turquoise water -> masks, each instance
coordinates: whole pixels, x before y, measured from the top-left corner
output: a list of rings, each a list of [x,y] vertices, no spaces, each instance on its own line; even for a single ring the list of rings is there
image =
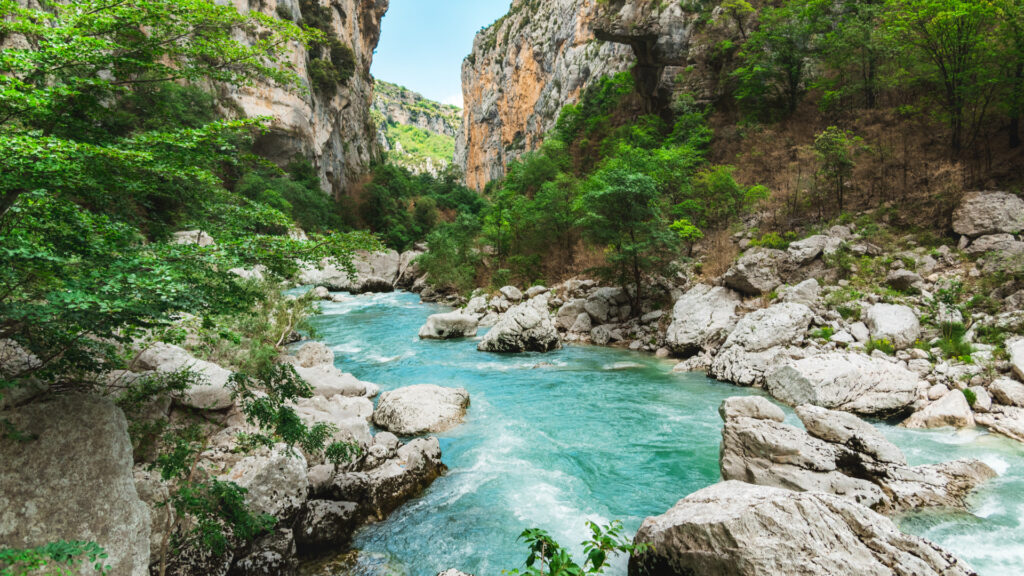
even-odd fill
[[[439,342],[419,340],[416,335],[426,317],[444,308],[420,304],[415,294],[357,295],[342,303],[323,303],[323,315],[315,319],[319,338],[333,347],[340,367],[387,390],[422,382],[468,389],[472,404],[464,424],[439,436],[449,473],[435,482],[422,497],[406,504],[386,521],[366,527],[356,536],[357,557],[306,570],[311,574],[409,575],[430,576],[451,567],[481,576],[521,567],[526,555],[516,536],[526,527],[547,529],[561,544],[577,546],[587,535],[585,521],[621,520],[632,534],[646,516],[662,513],[682,497],[719,480],[718,459],[721,424],[716,408],[728,396],[757,393],[692,374],[672,374],[672,363],[636,353],[597,347],[568,347],[554,353],[505,356],[477,352],[475,340]],[[905,528],[947,545],[988,576],[1024,573],[1024,449],[996,437],[944,432],[923,433],[882,426],[916,464],[969,454],[981,455],[1005,476],[978,496],[976,516],[921,516],[903,521]],[[624,574],[624,558],[609,573]]]

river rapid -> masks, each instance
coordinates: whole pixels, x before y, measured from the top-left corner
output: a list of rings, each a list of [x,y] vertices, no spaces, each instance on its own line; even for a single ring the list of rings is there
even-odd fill
[[[624,350],[573,345],[548,354],[496,355],[476,351],[476,340],[420,341],[416,333],[429,315],[447,310],[439,306],[420,304],[417,294],[394,293],[352,296],[341,302],[323,302],[321,315],[314,319],[318,337],[335,351],[337,366],[386,390],[423,383],[466,388],[472,397],[465,424],[438,436],[449,473],[436,481],[421,497],[404,505],[385,521],[365,527],[357,535],[353,546],[360,551],[302,567],[305,576],[386,575],[432,576],[450,567],[481,576],[523,567],[527,549],[516,539],[524,528],[540,527],[578,554],[588,533],[585,523],[621,520],[631,536],[646,516],[660,514],[686,495],[719,481],[718,456],[722,422],[716,410],[726,397],[761,393],[712,380],[701,374],[673,374],[671,362]],[[968,561],[983,576],[1024,575],[1024,447],[1012,441],[977,430],[910,431],[878,422],[884,433],[904,451],[913,465],[971,456],[982,459],[1002,475],[973,496],[971,514],[921,513],[899,519],[903,530],[931,539]],[[624,575],[626,565],[623,557],[607,573]],[[799,426],[799,420],[787,409],[787,422]]]

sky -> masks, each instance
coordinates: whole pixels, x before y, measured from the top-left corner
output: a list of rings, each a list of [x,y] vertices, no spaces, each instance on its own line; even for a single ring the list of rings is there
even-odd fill
[[[383,20],[380,42],[374,56],[371,70],[374,77],[403,86],[439,102],[462,106],[461,73],[462,60],[471,52],[474,35],[482,28],[492,23],[508,11],[511,0],[390,0],[390,7]]]

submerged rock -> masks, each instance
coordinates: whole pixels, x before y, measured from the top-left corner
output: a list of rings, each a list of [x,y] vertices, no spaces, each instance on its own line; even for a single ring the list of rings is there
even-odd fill
[[[1,418],[30,439],[22,441],[0,435],[0,548],[26,549],[62,540],[95,542],[106,551],[111,576],[147,576],[150,557],[151,517],[146,505],[139,497],[133,475],[132,447],[124,414],[109,400],[88,396],[67,396],[49,402],[30,404],[4,411]],[[89,565],[80,573],[94,574]]]
[[[740,303],[740,298],[738,294],[726,288],[698,284],[677,300],[673,308],[672,321],[666,333],[666,341],[674,352],[686,355],[691,355],[701,350],[721,344],[736,325],[738,318],[736,310]]]
[[[405,387],[385,392],[380,397],[373,419],[376,425],[395,434],[409,436],[432,432],[444,432],[460,423],[470,403],[469,392],[462,388],[449,388],[424,384]]]
[[[545,301],[542,307],[539,302],[546,299],[542,296],[536,299],[512,307],[505,313],[484,337],[478,345],[480,351],[503,353],[516,353],[529,351],[546,352],[559,348],[561,345],[557,331],[548,314]]]
[[[478,328],[478,320],[473,316],[457,311],[429,316],[425,324],[421,328],[418,335],[422,339],[443,339],[466,338],[476,336]]]
[[[773,370],[766,377],[766,389],[776,398],[790,405],[810,404],[827,408],[869,415],[883,415],[897,413],[904,410],[916,400],[919,379],[916,374],[886,360],[868,357],[860,354],[834,352],[791,362]]]
[[[974,570],[948,552],[923,539],[902,533],[892,521],[866,508],[839,497],[822,493],[797,493],[781,489],[730,481],[717,484],[688,496],[663,515],[646,518],[635,540],[653,545],[653,549],[629,561],[630,576],[700,575],[705,576],[832,576],[843,574],[890,576],[895,574],[921,576],[973,576]]]

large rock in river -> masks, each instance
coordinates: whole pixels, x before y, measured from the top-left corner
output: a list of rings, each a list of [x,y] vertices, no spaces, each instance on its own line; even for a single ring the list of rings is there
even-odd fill
[[[959,234],[971,237],[1003,233],[1016,234],[1024,230],[1024,200],[1008,192],[988,191],[969,192],[963,199],[953,215],[953,230]]]
[[[402,266],[402,257],[397,251],[390,250],[379,252],[358,251],[353,259],[356,274],[351,278],[346,270],[340,269],[326,259],[322,261],[319,268],[306,268],[301,271],[299,281],[303,284],[324,286],[336,291],[346,291],[354,293],[375,292],[391,292],[399,281],[399,276]]]
[[[687,355],[693,354],[704,348],[716,347],[724,341],[737,322],[736,310],[740,303],[740,298],[737,293],[726,288],[698,284],[677,300],[673,308],[672,321],[666,333],[666,338],[669,345],[676,353]]]
[[[514,353],[530,351],[547,352],[559,348],[561,344],[557,331],[547,311],[546,299],[542,296],[513,307],[503,314],[497,323],[484,337],[478,345],[480,351],[503,353]]]
[[[475,337],[478,329],[478,322],[477,318],[459,311],[455,311],[447,313],[430,315],[419,331],[419,339],[449,339]]]
[[[434,385],[423,384],[405,387],[385,392],[381,396],[372,419],[376,425],[393,433],[406,436],[445,431],[460,423],[470,403],[469,393],[464,388],[447,388]]]
[[[763,386],[765,374],[773,368],[790,359],[803,357],[803,350],[793,347],[801,344],[815,314],[806,305],[795,303],[781,303],[751,313],[741,319],[723,345],[709,372],[715,378],[746,386]]]
[[[718,483],[688,496],[663,515],[646,518],[636,537],[636,541],[654,545],[651,551],[630,560],[629,571],[630,576],[694,576],[825,576],[848,575],[869,576],[974,576],[974,570],[948,552],[923,539],[902,533],[892,521],[864,507],[839,497],[823,493],[799,493],[735,481]]]
[[[805,404],[868,415],[886,415],[903,411],[915,401],[920,380],[915,373],[883,359],[873,358],[856,353],[834,352],[791,362],[776,368],[767,375],[765,385],[770,394],[781,401],[794,406]]]
[[[978,460],[960,460],[937,465],[909,467],[903,453],[871,425],[848,413],[832,411],[813,406],[800,406],[796,410],[807,430],[784,424],[770,409],[740,410],[733,407],[736,403],[753,401],[746,398],[729,398],[719,410],[725,421],[720,457],[722,478],[803,492],[817,491],[835,494],[884,514],[891,514],[924,506],[965,508],[965,499],[976,486],[996,475],[991,468]],[[757,400],[768,408],[777,408],[762,397]]]
[[[0,548],[29,549],[60,540],[95,542],[109,554],[105,561],[112,576],[143,576],[148,574],[151,523],[149,510],[138,494],[133,475],[132,447],[124,414],[111,401],[89,396],[68,396],[44,403],[30,404],[0,413],[0,420],[7,420],[14,429],[32,438],[24,442],[0,436]],[[79,572],[94,575],[90,565]]]

